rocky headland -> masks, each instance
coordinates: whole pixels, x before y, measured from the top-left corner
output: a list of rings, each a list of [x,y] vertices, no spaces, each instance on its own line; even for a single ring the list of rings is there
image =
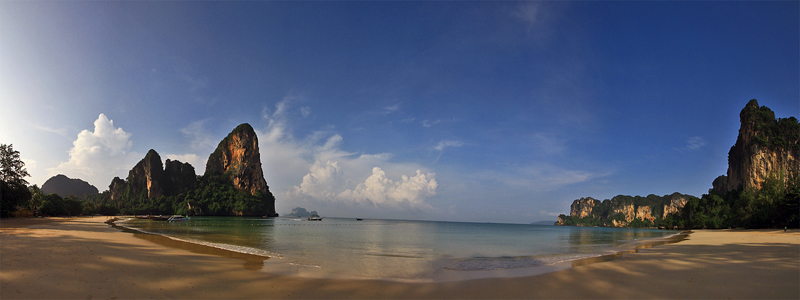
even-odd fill
[[[694,196],[673,193],[675,194],[662,196],[650,195],[646,197],[619,195],[612,198],[600,201],[591,197],[586,197],[574,200],[570,208],[570,216],[560,215],[554,225],[594,226],[621,227],[648,227],[652,226],[669,215],[680,211],[689,199]]]
[[[672,228],[697,226],[719,228],[731,226],[764,227],[797,226],[800,222],[798,211],[800,206],[800,123],[793,117],[776,119],[773,111],[754,100],[749,101],[740,114],[740,127],[737,141],[729,151],[727,176],[723,175],[713,180],[712,187],[702,198],[676,193],[660,197],[653,195],[645,197],[617,196],[611,199],[602,201],[587,197],[574,200],[570,208],[570,215],[560,215],[555,225],[627,227],[642,227],[659,226]],[[767,192],[761,192],[767,184],[771,185]]]
[[[263,175],[257,136],[252,127],[246,123],[238,126],[220,142],[217,148],[209,157],[204,176],[197,176],[194,168],[191,164],[169,159],[163,164],[160,155],[153,149],[149,150],[145,157],[130,170],[126,179],[114,178],[109,187],[108,195],[109,204],[124,209],[129,213],[141,214],[152,213],[203,215],[272,216],[277,216],[274,207],[274,198]]]
[[[222,174],[226,178],[230,179],[236,189],[240,191],[247,192],[253,195],[259,194],[272,196],[263,175],[258,144],[258,139],[254,130],[248,123],[238,125],[226,138],[221,141],[216,149],[208,158],[205,171],[205,176]]]
[[[727,176],[722,176],[715,180],[714,188],[724,192],[753,188],[760,189],[769,176],[782,176],[783,182],[788,182],[790,172],[800,169],[800,148],[798,142],[800,135],[792,126],[797,124],[797,120],[792,118],[776,120],[773,112],[765,106],[759,106],[757,101],[753,98],[740,113],[741,125],[736,143],[731,148],[729,152]]]

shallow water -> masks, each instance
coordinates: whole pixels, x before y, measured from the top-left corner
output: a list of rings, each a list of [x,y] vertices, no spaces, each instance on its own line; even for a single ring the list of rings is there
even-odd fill
[[[326,218],[322,221],[306,221],[301,219],[283,218],[267,219],[239,217],[192,217],[191,221],[175,223],[134,219],[118,224],[134,229],[190,242],[239,252],[279,258],[284,262],[298,266],[315,267],[330,273],[356,277],[406,279],[422,278],[440,270],[472,271],[503,270],[534,267],[613,253],[632,243],[648,239],[656,239],[679,233],[675,231],[645,229],[572,227],[511,224],[386,220]]]

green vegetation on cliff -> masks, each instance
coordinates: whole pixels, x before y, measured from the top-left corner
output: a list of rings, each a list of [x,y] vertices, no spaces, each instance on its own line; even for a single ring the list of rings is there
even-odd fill
[[[751,99],[739,115],[743,122],[752,123],[755,130],[753,137],[752,142],[758,145],[766,147],[773,150],[778,149],[790,150],[799,148],[798,143],[800,139],[800,123],[795,117],[781,118],[776,118],[773,111],[765,106],[759,106],[756,99]]]
[[[123,214],[174,214],[224,216],[275,216],[274,205],[275,198],[269,190],[263,175],[256,133],[249,124],[245,123],[238,126],[220,142],[217,148],[208,158],[204,176],[197,176],[194,167],[187,163],[167,160],[162,169],[161,158],[155,150],[151,150],[129,173],[127,180],[115,178],[108,187],[110,192],[91,200],[99,206],[103,205],[116,208]]]
[[[668,196],[662,197],[651,195],[647,197],[616,196],[610,200],[605,200],[594,206],[590,215],[583,217],[560,215],[559,220],[568,226],[587,226],[618,227],[615,223],[630,227],[705,228],[800,228],[800,178],[796,171],[787,175],[775,174],[767,179],[760,189],[751,188],[723,193],[713,189],[699,198],[688,195],[685,205],[679,210],[662,218],[663,209],[659,212],[657,207],[665,207]],[[634,209],[648,205],[653,212],[654,220],[634,218],[628,223],[624,214],[615,210],[627,204],[633,204]],[[781,176],[789,176],[788,184]]]
[[[586,203],[583,198],[574,202],[570,216],[560,215],[558,224],[580,226],[618,226],[637,227],[658,226],[688,228],[800,228],[800,161],[800,122],[794,117],[776,119],[774,112],[753,99],[749,101],[740,114],[741,126],[736,144],[730,148],[728,159],[728,176],[720,176],[712,182],[713,188],[701,197],[688,197],[679,209],[671,209],[667,215],[659,207],[668,207],[667,202],[652,195],[646,198],[640,197],[618,196],[602,202]],[[642,217],[639,208],[649,206],[650,218]],[[634,210],[636,217],[631,217]],[[619,209],[627,205],[627,209]]]
[[[267,204],[275,199],[258,193],[252,196],[248,193],[236,190],[229,179],[220,175],[199,176],[197,181],[190,187],[185,187],[187,191],[173,195],[148,198],[146,192],[142,191],[137,194],[131,192],[129,184],[122,189],[120,198],[113,200],[109,191],[87,199],[96,207],[105,211],[96,213],[106,214],[110,211],[114,214],[173,214],[219,216],[244,215],[264,215],[260,212],[268,211]]]
[[[652,194],[645,197],[637,196],[620,195],[601,201],[595,199],[593,204],[582,207],[578,200],[573,204],[572,213],[583,210],[588,214],[584,216],[568,216],[563,214],[559,216],[560,225],[575,226],[623,227],[647,227],[670,226],[673,222],[670,216],[663,218],[665,209],[673,208],[676,201],[682,203],[686,200],[697,199],[693,196],[674,193],[670,195],[659,196]]]

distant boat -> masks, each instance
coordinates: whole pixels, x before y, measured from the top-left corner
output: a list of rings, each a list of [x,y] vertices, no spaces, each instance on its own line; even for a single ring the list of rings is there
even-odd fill
[[[189,221],[190,219],[190,217],[186,216],[186,217],[179,215],[174,215],[170,217],[169,216],[168,222],[182,222]]]
[[[356,218],[356,221],[362,221],[364,220],[360,218]]]
[[[313,216],[306,219],[309,221],[322,221],[323,218],[318,216]]]

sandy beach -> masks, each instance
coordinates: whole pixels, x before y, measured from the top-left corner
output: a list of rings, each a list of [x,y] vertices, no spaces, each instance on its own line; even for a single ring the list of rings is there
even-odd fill
[[[284,270],[270,270],[274,264],[259,257],[178,242],[163,238],[125,232],[105,224],[106,217],[62,219],[3,219],[0,223],[0,299],[72,299],[179,298],[183,299],[222,298],[262,299],[267,298],[401,298],[557,298],[576,299],[619,298],[703,298],[800,299],[800,232],[777,230],[696,230],[683,241],[641,250],[608,262],[588,264],[536,276],[466,280],[446,282],[404,282],[310,277]]]

